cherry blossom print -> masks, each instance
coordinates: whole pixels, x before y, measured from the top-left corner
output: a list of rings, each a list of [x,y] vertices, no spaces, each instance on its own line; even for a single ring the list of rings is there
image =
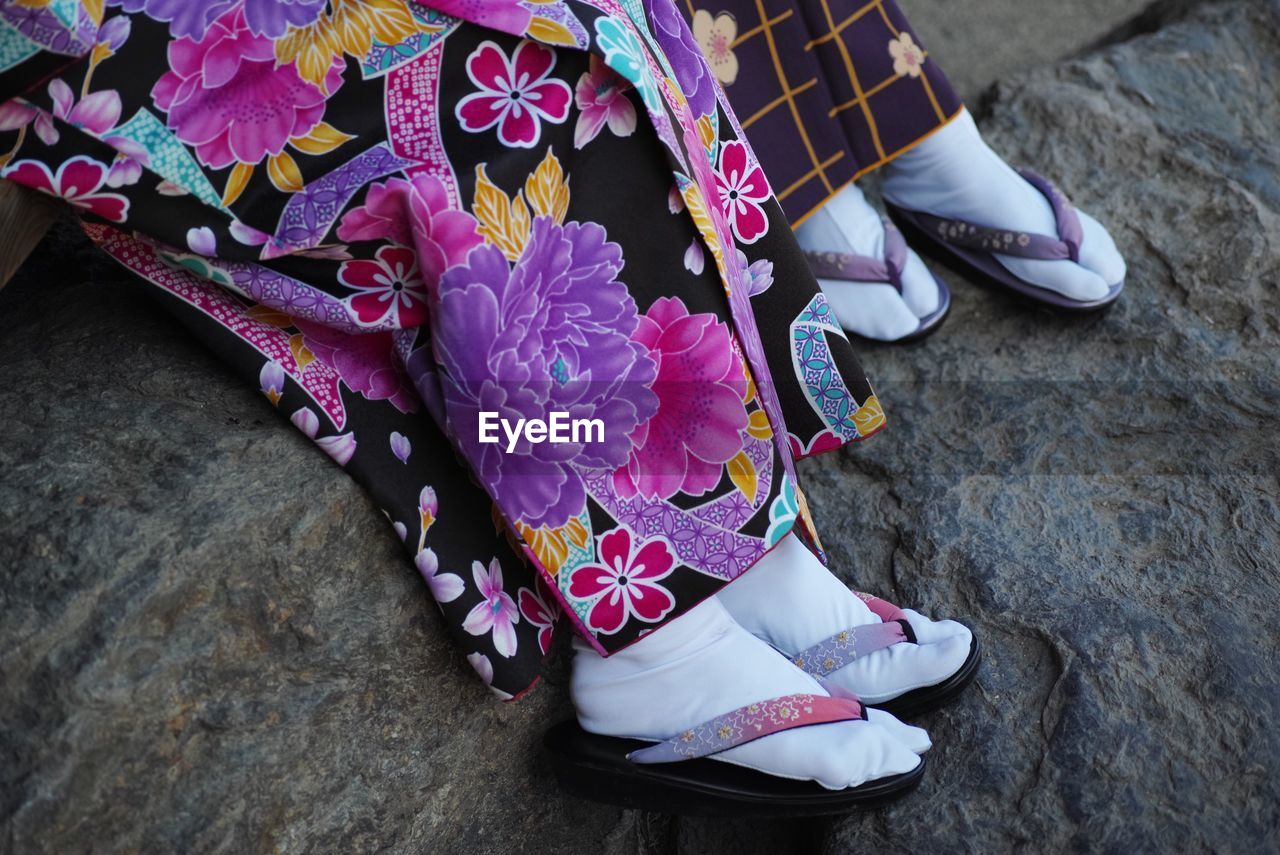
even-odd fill
[[[483,600],[469,612],[461,627],[470,634],[480,636],[492,632],[494,647],[502,657],[511,657],[516,653],[517,639],[514,627],[520,618],[519,611],[513,598],[503,590],[503,575],[498,560],[493,558],[487,570],[480,561],[473,562],[473,580]]]
[[[745,144],[735,139],[722,144],[714,177],[718,190],[721,209],[735,237],[744,244],[751,244],[768,232],[768,222],[763,205],[772,195],[763,171]]]
[[[427,294],[425,284],[419,274],[415,252],[407,247],[385,244],[376,251],[374,259],[357,259],[344,262],[338,273],[338,280],[359,292],[346,301],[356,321],[363,326],[402,328],[416,327],[425,322]]]
[[[893,69],[895,74],[900,77],[907,77],[918,78],[922,73],[925,56],[924,51],[915,43],[911,34],[907,32],[902,32],[888,43],[888,49],[893,61]]]
[[[594,600],[586,616],[589,628],[604,634],[617,633],[631,617],[652,624],[661,621],[675,606],[675,600],[669,590],[657,583],[671,574],[677,563],[676,556],[669,543],[661,537],[634,544],[632,532],[625,528],[617,528],[600,537],[598,556],[604,563],[584,565],[574,570],[570,578],[569,594],[577,599]]]
[[[129,200],[122,195],[101,191],[107,184],[109,166],[84,155],[77,155],[61,164],[54,174],[44,163],[33,160],[21,160],[11,164],[0,172],[0,176],[44,193],[61,198],[79,209],[113,222],[125,222],[129,208]]]
[[[480,90],[461,99],[456,106],[456,115],[463,129],[472,133],[480,133],[496,126],[500,143],[511,148],[533,148],[539,140],[542,120],[558,124],[567,120],[572,94],[565,81],[549,76],[556,63],[556,53],[546,46],[526,40],[521,42],[509,58],[495,42],[485,40],[468,58],[466,68],[470,79]]]
[[[556,600],[549,593],[539,577],[536,590],[529,588],[521,588],[518,592],[518,604],[521,615],[528,622],[539,628],[538,637],[539,647],[544,655],[549,649],[554,635],[554,629],[560,615],[560,609]]]
[[[263,366],[259,373],[260,389],[275,406],[283,395],[285,379],[285,372],[283,366],[275,360],[269,360]]]
[[[439,572],[439,561],[433,550],[426,548],[417,553],[414,560],[416,567],[426,582],[433,597],[438,604],[451,602],[461,596],[465,589],[465,584],[462,578],[456,574]]]
[[[590,59],[588,71],[583,73],[577,84],[575,92],[575,102],[580,112],[575,128],[574,141],[575,148],[582,148],[597,136],[606,125],[615,136],[624,137],[631,135],[636,128],[637,116],[634,106],[625,93],[633,88],[631,84],[607,66],[598,56],[593,54]]]
[[[87,94],[79,102],[75,101],[73,92],[69,85],[61,79],[53,79],[48,86],[48,91],[54,106],[53,113],[55,117],[77,128],[99,137],[118,123],[122,109],[121,98],[116,90],[103,90]]]
[[[393,455],[402,463],[406,463],[411,453],[412,449],[410,439],[397,431],[393,431],[390,435],[390,445]]]

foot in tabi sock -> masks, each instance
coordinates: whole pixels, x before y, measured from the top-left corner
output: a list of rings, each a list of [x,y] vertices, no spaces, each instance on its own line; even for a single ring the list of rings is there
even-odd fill
[[[944,284],[929,271],[919,257],[906,246],[901,234],[890,224],[886,224],[856,186],[848,184],[794,230],[798,240],[838,321],[846,330],[861,337],[881,341],[899,341],[919,338],[936,328],[944,318],[951,299]]]
[[[718,601],[711,597],[659,630],[606,659],[576,638],[571,687],[579,724],[587,733],[654,741],[683,736],[690,745],[705,741],[697,728],[710,722],[710,738],[728,737],[731,731],[759,730],[760,722],[747,721],[748,715],[726,716],[736,710],[765,707],[773,698],[799,698],[795,708],[814,707],[813,698],[834,701],[814,678],[804,673],[776,651],[737,625]],[[927,734],[878,710],[868,710],[871,720],[824,720],[766,735],[713,754],[710,758],[783,778],[818,782],[824,788],[838,790],[913,771],[921,762],[916,755],[929,747]]]
[[[1004,286],[1034,300],[1063,309],[1095,309],[1107,304],[1117,297],[1126,273],[1125,263],[1108,232],[1093,218],[1075,209],[1051,183],[1032,172],[1014,170],[986,145],[970,113],[965,111],[930,137],[884,166],[881,192],[891,213],[915,249],[937,254],[940,260],[957,265],[964,273]]]
[[[919,713],[951,700],[970,680],[977,667],[977,644],[970,630],[953,620],[934,621],[910,609],[898,609],[884,601],[857,595],[831,574],[794,534],[789,534],[764,558],[716,595],[733,618],[746,630],[777,648],[802,668],[858,695],[866,703],[879,705],[903,715]]]

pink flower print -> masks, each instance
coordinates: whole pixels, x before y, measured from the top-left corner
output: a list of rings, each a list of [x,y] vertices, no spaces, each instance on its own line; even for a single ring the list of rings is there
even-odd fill
[[[467,655],[466,659],[494,695],[503,700],[509,700],[514,696],[491,685],[494,675],[492,664],[487,656],[477,651]]]
[[[606,124],[612,133],[623,138],[634,132],[637,120],[634,105],[625,94],[633,86],[606,65],[598,55],[592,54],[588,71],[583,73],[576,86],[575,101],[580,111],[574,133],[574,146],[579,149],[595,138]]]
[[[410,441],[408,438],[398,432],[393,431],[390,435],[390,445],[393,455],[403,463],[407,463],[407,460],[411,453],[412,449]]]
[[[422,487],[419,498],[419,508],[423,533],[434,523],[439,511],[437,494],[430,485]]]
[[[406,247],[395,245],[384,245],[377,250],[374,259],[358,259],[344,262],[337,273],[340,282],[360,292],[347,298],[347,303],[356,321],[362,326],[377,327],[407,328],[419,326],[426,321],[426,286],[419,274],[415,252]]]
[[[198,160],[216,170],[238,163],[257,164],[268,156],[279,155],[291,138],[306,136],[323,120],[326,99],[341,86],[344,62],[336,56],[325,77],[323,89],[301,78],[294,63],[281,64],[276,61],[273,39],[253,33],[246,22],[244,9],[239,3],[216,19],[198,40],[188,36],[169,42],[168,53],[170,68],[156,83],[150,93],[157,107],[168,113],[167,125],[182,142],[194,146]]]
[[[540,577],[538,583],[538,591],[528,588],[521,588],[518,593],[518,601],[520,612],[526,621],[539,628],[538,639],[540,650],[544,654],[549,650],[553,637],[555,625],[560,615],[560,608],[553,598],[548,596]]]
[[[438,559],[433,550],[427,548],[419,552],[415,557],[415,565],[426,582],[433,597],[438,604],[451,602],[461,596],[465,588],[465,584],[462,578],[456,574],[439,572]]]
[[[502,572],[498,560],[493,558],[487,571],[480,561],[473,561],[473,579],[483,599],[469,612],[462,625],[467,632],[477,636],[492,632],[495,650],[503,657],[511,657],[517,650],[517,640],[514,628],[520,617],[515,601],[502,588],[503,581]]]
[[[270,360],[264,363],[259,375],[261,392],[266,395],[273,405],[277,405],[283,394],[285,379],[285,372],[283,367],[277,360]]]
[[[344,241],[390,240],[394,244],[414,247],[420,274],[429,287],[434,286],[444,271],[465,261],[470,250],[482,242],[474,216],[453,206],[443,183],[433,176],[423,174],[408,180],[393,178],[384,183],[370,183],[363,205],[347,212],[337,228],[338,237]]]
[[[106,182],[109,187],[117,188],[137,183],[141,179],[143,167],[150,164],[149,154],[142,145],[132,140],[118,136],[108,136],[102,140],[117,150],[117,154],[111,165]]]
[[[721,209],[735,237],[743,243],[752,244],[768,231],[768,221],[762,205],[770,199],[771,192],[763,171],[751,155],[746,145],[739,141],[733,140],[722,143],[718,166],[715,170],[714,175],[719,194]]]
[[[100,191],[106,185],[109,167],[84,155],[76,155],[60,165],[56,174],[51,174],[46,164],[32,160],[21,160],[9,165],[0,173],[0,177],[7,178],[17,183],[63,199],[72,205],[94,215],[113,222],[125,222],[130,202],[122,195]]]
[[[483,41],[468,58],[466,66],[470,79],[480,90],[461,99],[456,107],[456,115],[464,130],[477,134],[497,125],[499,142],[512,148],[532,148],[538,143],[542,119],[558,125],[567,119],[571,98],[570,89],[565,82],[549,76],[556,62],[555,52],[546,46],[526,40],[519,44],[510,58],[492,41]]]
[[[658,538],[645,541],[633,552],[632,532],[625,528],[617,528],[601,536],[598,554],[604,564],[588,564],[575,569],[570,578],[569,593],[576,598],[594,601],[588,612],[586,622],[591,629],[607,634],[617,633],[631,617],[650,623],[659,621],[675,608],[675,599],[668,590],[657,583],[671,574],[676,566],[676,556],[666,539]]]
[[[357,443],[353,431],[345,434],[324,437],[316,440],[317,445],[337,463],[341,466],[345,466],[353,457],[357,447]]]
[[[304,407],[295,411],[290,418],[291,423],[309,438],[314,439],[319,429],[319,422],[318,418],[310,408]]]
[[[658,411],[631,434],[633,447],[628,461],[613,474],[613,484],[620,497],[629,499],[638,493],[646,497],[668,499],[678,493],[699,496],[714,488],[722,478],[725,464],[743,450],[743,431],[750,421],[743,402],[748,388],[741,356],[734,346],[728,327],[711,314],[690,314],[680,298],[659,298],[641,318],[632,339],[646,346],[658,365],[658,375],[651,388],[658,397]]]
[[[186,237],[188,246],[192,252],[200,255],[211,256],[216,255],[216,235],[208,226],[188,229]]]
[[[47,145],[52,146],[58,142],[60,135],[53,123],[52,115],[29,104],[17,97],[6,102],[0,103],[0,132],[21,129],[32,123],[37,137]]]
[[[67,83],[61,79],[55,79],[49,83],[48,90],[54,106],[53,112],[55,117],[76,127],[85,130],[95,136],[100,136],[115,125],[119,120],[122,108],[120,96],[115,90],[105,90],[89,93],[77,103],[74,99],[73,91]]]
[[[923,50],[917,45],[909,32],[902,32],[888,43],[888,49],[893,61],[893,69],[896,76],[918,78],[922,73],[922,68],[925,57]]]

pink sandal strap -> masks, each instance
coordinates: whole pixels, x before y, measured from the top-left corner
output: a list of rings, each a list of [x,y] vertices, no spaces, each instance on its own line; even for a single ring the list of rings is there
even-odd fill
[[[642,764],[674,762],[709,756],[778,732],[818,724],[865,719],[865,708],[861,701],[846,690],[839,697],[799,694],[784,696],[747,705],[713,718],[654,745],[631,752],[627,756],[630,761]]]

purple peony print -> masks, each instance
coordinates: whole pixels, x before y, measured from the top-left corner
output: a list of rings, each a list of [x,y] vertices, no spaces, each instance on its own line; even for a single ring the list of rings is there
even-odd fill
[[[701,51],[681,14],[670,0],[645,0],[644,6],[653,24],[654,34],[661,48],[672,65],[676,79],[694,115],[699,116],[713,113],[716,106],[716,95],[714,79]]]
[[[455,439],[512,518],[531,527],[558,527],[585,507],[586,492],[577,468],[616,468],[629,458],[632,431],[656,411],[658,400],[650,388],[657,370],[644,345],[629,339],[638,322],[635,302],[616,276],[622,267],[621,250],[598,224],[573,222],[560,226],[547,216],[536,219],[523,253],[513,267],[498,249],[485,245],[472,250],[466,264],[447,271],[442,278],[433,344],[439,359],[449,427]],[[505,443],[487,444],[479,442],[479,412],[495,412],[513,424],[518,419],[548,419],[553,412],[565,412],[570,419],[600,419],[604,426],[604,439],[598,442],[534,443],[522,439],[510,454]]]
[[[171,36],[201,39],[211,23],[220,15],[237,5],[238,0],[108,0],[108,6],[121,6],[126,13],[144,13],[147,17],[169,24]],[[248,26],[255,34],[278,38],[285,34],[289,26],[300,27],[313,23],[324,9],[326,0],[244,0],[244,11]]]

